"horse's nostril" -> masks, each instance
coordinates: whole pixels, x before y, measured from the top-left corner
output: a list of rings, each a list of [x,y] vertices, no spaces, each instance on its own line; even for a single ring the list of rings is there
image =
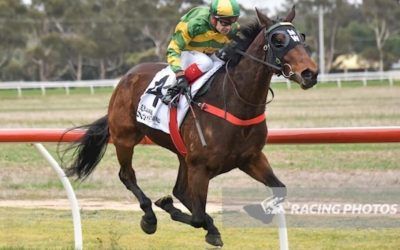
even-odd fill
[[[305,79],[311,79],[313,76],[312,70],[311,72],[308,68],[307,70],[304,70],[301,74],[301,76]]]

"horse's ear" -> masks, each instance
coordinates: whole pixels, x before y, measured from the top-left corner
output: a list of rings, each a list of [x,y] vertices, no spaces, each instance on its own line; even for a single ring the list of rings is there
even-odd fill
[[[294,4],[290,12],[287,16],[284,21],[287,22],[292,22],[295,17],[295,6]]]
[[[258,21],[261,26],[269,27],[270,26],[273,24],[272,20],[267,17],[267,16],[263,14],[256,8],[255,7],[256,14]]]

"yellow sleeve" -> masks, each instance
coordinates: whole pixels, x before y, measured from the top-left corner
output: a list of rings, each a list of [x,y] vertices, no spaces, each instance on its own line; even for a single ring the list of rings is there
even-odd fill
[[[181,53],[187,46],[191,40],[192,39],[189,33],[188,27],[188,23],[184,22],[180,22],[176,27],[173,35],[167,49],[167,61],[168,63],[171,67],[174,72],[177,72],[181,70]]]

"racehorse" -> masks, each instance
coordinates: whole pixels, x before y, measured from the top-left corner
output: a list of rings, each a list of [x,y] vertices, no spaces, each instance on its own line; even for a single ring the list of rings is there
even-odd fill
[[[169,213],[174,220],[207,230],[206,241],[215,246],[223,246],[220,233],[205,210],[209,183],[212,178],[236,168],[238,168],[256,180],[273,189],[273,196],[283,198],[287,195],[285,186],[275,175],[266,157],[262,151],[268,131],[265,119],[260,122],[244,125],[235,125],[223,118],[204,112],[200,109],[194,108],[194,113],[188,113],[180,128],[181,134],[187,150],[187,155],[180,154],[168,134],[148,127],[136,121],[136,113],[140,98],[157,72],[166,67],[166,63],[144,63],[134,67],[122,77],[109,102],[108,114],[89,125],[84,126],[87,130],[82,138],[74,145],[75,155],[72,163],[67,172],[69,176],[75,175],[80,179],[84,179],[92,172],[103,155],[110,138],[115,146],[118,160],[120,166],[119,177],[124,184],[137,198],[144,213],[140,223],[143,231],[149,234],[155,233],[157,226],[157,220],[152,208],[152,202],[138,186],[132,163],[134,148],[146,136],[155,143],[175,153],[179,161],[179,170],[173,194],[191,213],[191,216],[174,207],[171,195],[162,198],[154,203]],[[285,77],[297,82],[304,89],[310,88],[317,83],[318,68],[314,61],[310,58],[305,49],[304,36],[298,32],[291,23],[295,16],[294,7],[283,20],[272,20],[256,9],[257,21],[241,29],[241,36],[236,42],[235,51],[225,68],[217,72],[211,85],[205,95],[195,98],[195,103],[208,103],[225,110],[229,114],[244,120],[248,120],[264,115],[271,78],[275,74],[281,74]],[[202,145],[200,135],[196,129],[196,121],[202,126],[207,146]]]

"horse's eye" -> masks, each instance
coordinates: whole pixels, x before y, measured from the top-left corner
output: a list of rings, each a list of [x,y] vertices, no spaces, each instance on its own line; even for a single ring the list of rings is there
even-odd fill
[[[273,34],[271,37],[271,42],[274,47],[278,49],[280,49],[286,47],[287,43],[287,37],[285,35],[281,34],[277,33],[279,34]]]

